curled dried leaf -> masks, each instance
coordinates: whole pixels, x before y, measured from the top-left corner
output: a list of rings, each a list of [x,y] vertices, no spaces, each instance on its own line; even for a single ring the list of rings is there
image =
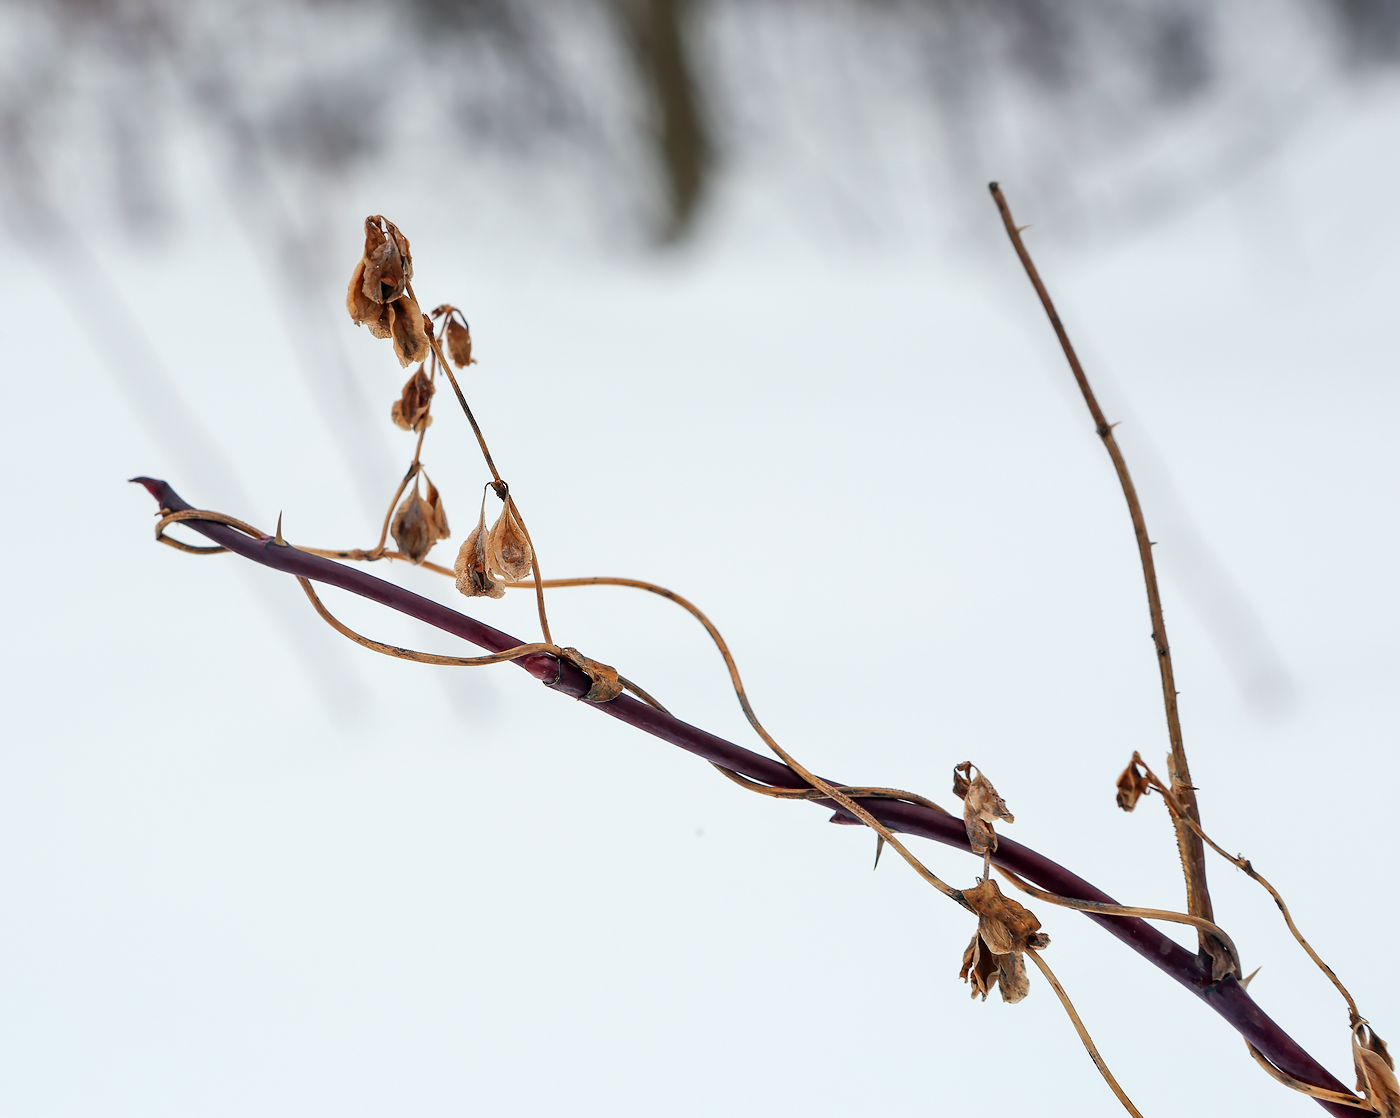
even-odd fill
[[[954,792],[964,799],[964,820],[970,846],[974,853],[984,854],[997,850],[997,839],[992,823],[999,819],[1014,823],[1014,817],[989,781],[971,762],[963,762],[954,768]]]
[[[492,578],[486,562],[486,545],[488,533],[484,519],[484,505],[477,525],[463,542],[454,565],[457,590],[465,596],[500,598],[505,596],[505,589]]]
[[[400,505],[391,524],[391,533],[400,551],[415,563],[422,563],[436,541],[449,537],[449,531],[446,516],[436,487],[429,480],[426,497],[420,497],[417,482],[409,495]]]
[[[621,694],[624,689],[620,681],[616,669],[585,657],[574,648],[565,648],[561,650],[562,658],[576,666],[588,676],[591,682],[590,690],[582,697],[587,701],[598,703],[609,701]]]
[[[1400,1085],[1396,1078],[1393,1060],[1384,1041],[1364,1022],[1359,1022],[1353,1029],[1353,1055],[1357,1078],[1357,1089],[1363,1093],[1376,1112],[1384,1118],[1397,1118],[1400,1114]]]
[[[421,364],[415,374],[404,384],[400,399],[394,402],[391,411],[392,421],[402,429],[416,431],[432,424],[432,418],[429,412],[435,388],[430,378]]]
[[[1131,812],[1140,798],[1149,792],[1151,785],[1145,773],[1140,773],[1136,759],[1126,768],[1117,780],[1117,804],[1124,811]]]
[[[490,532],[486,547],[487,563],[494,577],[505,583],[517,582],[529,576],[532,570],[533,554],[530,543],[514,513],[512,503],[507,500]]]
[[[472,342],[468,327],[464,322],[460,322],[454,317],[449,319],[445,332],[448,355],[459,368],[463,368],[472,363]]]

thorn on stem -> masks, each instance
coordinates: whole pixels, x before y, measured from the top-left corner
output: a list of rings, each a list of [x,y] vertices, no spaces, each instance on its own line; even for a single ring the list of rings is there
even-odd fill
[[[886,841],[883,836],[877,834],[877,846],[874,861],[873,870],[878,868],[879,861]]]
[[[288,546],[285,540],[282,536],[282,512],[280,509],[274,538],[272,542],[278,546]]]

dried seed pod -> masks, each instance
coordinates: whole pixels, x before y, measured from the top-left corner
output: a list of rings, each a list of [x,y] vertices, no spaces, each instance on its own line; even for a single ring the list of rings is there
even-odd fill
[[[995,880],[986,879],[970,890],[963,890],[963,897],[979,917],[979,932],[997,954],[1024,950],[1027,945],[1039,946],[1031,942],[1041,925],[1031,912],[1017,901],[1002,894]]]
[[[582,697],[586,701],[598,703],[609,701],[621,694],[624,689],[615,668],[587,658],[573,648],[565,648],[561,650],[562,658],[576,666],[588,676],[591,682],[590,690]]]
[[[533,556],[531,545],[514,513],[512,504],[508,500],[491,529],[486,547],[487,563],[493,575],[501,581],[510,583],[519,581],[531,575]]]
[[[979,916],[978,931],[965,953],[960,977],[972,983],[974,997],[980,993],[984,1000],[993,985],[1000,985],[1003,999],[1009,1003],[1021,1001],[1028,992],[1029,984],[1022,954],[1028,948],[1043,949],[1049,945],[1049,937],[1039,931],[1040,923],[1036,917],[1016,901],[1003,895],[995,881],[987,879],[972,889],[962,891],[964,899]]]
[[[432,424],[432,418],[429,412],[431,401],[436,389],[421,364],[415,374],[404,384],[400,399],[394,402],[391,411],[391,417],[395,425],[405,430],[417,431]]]
[[[1029,981],[1022,955],[1018,953],[1007,953],[996,957],[998,966],[998,980],[1002,998],[1007,1004],[1014,1004],[1024,999],[1029,993]]]
[[[1396,1078],[1393,1060],[1384,1041],[1363,1021],[1353,1027],[1353,1054],[1357,1080],[1357,1089],[1362,1092],[1375,1110],[1383,1118],[1397,1118],[1400,1114],[1400,1085]]]
[[[964,762],[954,768],[954,792],[964,799],[964,823],[973,853],[984,854],[997,849],[997,839],[992,823],[999,818],[1014,823],[1014,817],[989,781],[971,762]]]
[[[426,497],[420,497],[416,480],[412,492],[400,505],[391,523],[391,533],[400,551],[415,563],[422,563],[436,541],[449,537],[449,531],[444,510],[436,487],[429,480]]]
[[[1145,773],[1138,773],[1138,763],[1134,759],[1119,777],[1117,783],[1117,805],[1126,812],[1133,811],[1139,799],[1150,791],[1150,783]]]
[[[449,357],[460,369],[472,363],[472,343],[468,326],[451,317],[446,327],[445,338]]]
[[[412,259],[408,240],[393,223],[379,216],[372,216],[365,220],[366,241],[362,262],[364,266],[361,285],[363,295],[374,302],[381,304],[392,302],[405,294],[408,282],[412,279]]]
[[[975,934],[964,954],[960,978],[971,983],[971,996],[975,999],[979,994],[984,1002],[987,996],[998,983],[999,971],[995,954],[990,951],[983,942],[980,934]]]
[[[415,361],[420,362],[427,360],[430,349],[428,330],[429,323],[414,299],[408,295],[403,295],[390,304],[389,324],[395,352],[402,366],[406,367]]]
[[[365,246],[362,257],[353,271],[347,295],[347,310],[356,325],[366,325],[376,338],[393,338],[396,352],[403,365],[426,359],[428,351],[427,335],[421,310],[408,292],[408,284],[412,277],[412,260],[408,241],[393,223],[377,215],[365,219]]]
[[[488,534],[484,519],[484,501],[482,511],[477,525],[463,542],[454,565],[457,591],[468,597],[486,596],[500,599],[505,593],[505,588],[493,580],[486,561],[486,544]]]

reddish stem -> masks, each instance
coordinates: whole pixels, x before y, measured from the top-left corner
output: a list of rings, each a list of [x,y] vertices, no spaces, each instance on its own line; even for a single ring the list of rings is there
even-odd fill
[[[1084,914],[1202,999],[1281,1070],[1305,1082],[1335,1091],[1349,1091],[1260,1009],[1233,976],[1214,984],[1198,956],[1165,936],[1140,918]],[[210,521],[188,520],[185,525],[231,551],[266,566],[356,593],[496,653],[524,642],[436,602],[357,569],[275,542],[271,536],[255,540],[232,528]],[[773,786],[796,787],[805,782],[778,760],[752,752],[624,695],[607,702],[587,705],[718,765]],[[1116,904],[1113,898],[1046,857],[1010,839],[1000,836],[994,861],[1047,890],[1076,899]],[[890,829],[927,838],[963,850],[970,850],[961,816],[938,813],[919,805],[885,799],[861,798],[862,805]],[[544,653],[512,661],[552,688],[579,700],[592,682],[575,666]],[[131,480],[145,486],[162,508],[173,512],[191,509],[165,482],[142,477]],[[1321,1107],[1343,1118],[1355,1118],[1356,1109],[1319,1100]],[[828,809],[837,807],[829,800],[810,800]],[[856,822],[838,809],[834,820]]]

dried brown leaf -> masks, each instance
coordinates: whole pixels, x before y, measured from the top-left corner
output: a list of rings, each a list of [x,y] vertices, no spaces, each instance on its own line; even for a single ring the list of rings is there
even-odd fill
[[[1126,768],[1117,780],[1117,804],[1124,811],[1131,812],[1135,807],[1138,800],[1150,790],[1151,785],[1145,773],[1138,773],[1138,762],[1134,761]]]
[[[590,689],[583,697],[586,701],[598,703],[609,701],[621,694],[624,689],[616,669],[585,657],[574,648],[565,648],[560,651],[564,659],[573,664],[585,673],[591,681]]]
[[[1014,823],[1014,817],[989,781],[971,762],[963,762],[954,768],[954,792],[964,799],[964,820],[970,846],[974,853],[983,854],[997,849],[997,839],[992,823],[999,819]]]
[[[486,596],[493,598],[505,597],[505,588],[492,579],[486,563],[486,543],[488,534],[484,519],[484,508],[478,523],[462,544],[454,565],[457,591],[468,597]]]
[[[422,427],[430,426],[433,421],[429,411],[435,388],[421,364],[417,371],[403,386],[400,399],[394,402],[391,411],[392,421],[402,429],[417,431]]]
[[[513,512],[511,504],[507,501],[490,532],[486,547],[487,564],[493,575],[502,582],[511,583],[519,581],[529,576],[532,570],[533,552],[528,540]]]
[[[1393,1060],[1384,1041],[1364,1022],[1353,1029],[1353,1049],[1354,1063],[1357,1074],[1357,1089],[1362,1092],[1375,1110],[1383,1118],[1398,1118],[1400,1114],[1400,1085],[1396,1078]]]
[[[449,357],[459,368],[463,368],[472,363],[472,343],[468,327],[454,318],[450,318],[445,331],[445,338]]]

